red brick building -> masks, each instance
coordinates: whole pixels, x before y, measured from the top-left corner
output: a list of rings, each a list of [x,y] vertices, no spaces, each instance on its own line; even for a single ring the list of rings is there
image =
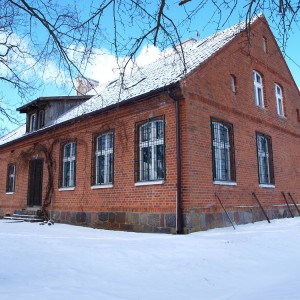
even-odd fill
[[[27,124],[0,139],[0,211],[3,216],[30,209],[40,209],[57,221],[113,229],[155,232],[186,232],[231,225],[219,199],[227,210],[230,218],[238,224],[263,220],[265,216],[253,194],[257,197],[269,218],[289,217],[290,212],[297,215],[297,206],[291,201],[299,199],[300,147],[300,98],[299,91],[264,16],[259,16],[251,22],[251,31],[245,32],[245,23],[239,24],[200,41],[190,40],[183,44],[183,52],[179,49],[167,50],[161,59],[140,69],[124,78],[123,82],[116,80],[105,86],[97,88],[97,96],[85,96],[40,98],[20,108],[19,112],[27,114]],[[282,191],[290,205],[286,204]]]

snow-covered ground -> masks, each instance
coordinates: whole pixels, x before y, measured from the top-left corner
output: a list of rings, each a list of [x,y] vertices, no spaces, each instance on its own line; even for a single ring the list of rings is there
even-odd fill
[[[181,236],[172,235],[132,233],[109,231],[58,224],[51,226],[27,223],[8,223],[4,220],[0,220],[0,300],[17,299],[26,300],[31,299],[54,300],[84,299],[102,300],[123,299],[138,300],[181,299],[194,300],[228,299],[255,300],[300,299],[300,217],[295,219],[273,220],[271,224],[264,222],[239,226],[234,230],[230,228],[218,229]]]

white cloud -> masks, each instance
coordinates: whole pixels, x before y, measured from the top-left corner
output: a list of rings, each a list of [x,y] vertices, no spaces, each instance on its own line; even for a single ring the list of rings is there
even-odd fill
[[[117,60],[115,56],[105,49],[97,49],[93,52],[95,53],[92,57],[86,70],[85,75],[89,78],[99,81],[101,83],[105,83],[114,79],[119,76],[122,67],[128,58],[126,57],[122,57]],[[157,47],[151,45],[143,47],[140,53],[136,58],[135,62],[130,62],[127,67],[127,72],[130,72],[134,66],[138,67],[143,66],[152,62],[158,59],[161,53]]]

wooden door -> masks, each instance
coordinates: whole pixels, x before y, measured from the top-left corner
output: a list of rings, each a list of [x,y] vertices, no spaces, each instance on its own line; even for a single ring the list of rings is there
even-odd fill
[[[29,207],[36,206],[41,206],[42,200],[42,192],[43,172],[43,159],[34,159],[36,160],[31,160],[29,163],[29,174],[28,195],[28,205]]]

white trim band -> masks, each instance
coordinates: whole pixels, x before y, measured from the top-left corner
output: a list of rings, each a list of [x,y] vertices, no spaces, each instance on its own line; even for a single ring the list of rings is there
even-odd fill
[[[91,186],[91,188],[92,190],[97,189],[98,189],[113,188],[113,184],[98,184],[100,185],[95,185]]]
[[[162,180],[155,180],[157,181],[153,181],[137,182],[136,181],[135,186],[140,186],[155,185],[160,185],[164,183],[166,181]]]
[[[264,188],[275,188],[275,185],[269,184],[259,184],[259,187]]]
[[[213,184],[220,185],[232,186],[236,186],[237,184],[236,182],[224,181],[213,181]]]
[[[59,191],[71,191],[75,190],[75,187],[62,187],[64,188],[59,188]]]

